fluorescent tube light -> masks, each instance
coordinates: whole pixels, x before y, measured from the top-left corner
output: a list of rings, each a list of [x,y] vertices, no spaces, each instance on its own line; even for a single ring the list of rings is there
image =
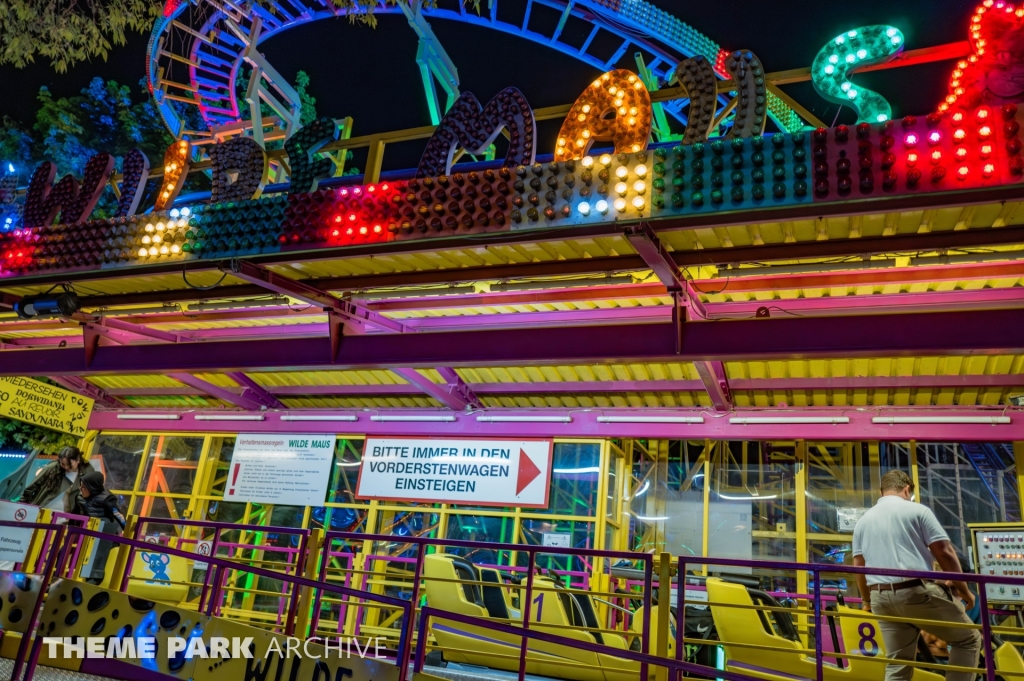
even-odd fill
[[[910,265],[915,266],[940,265],[985,262],[1006,260],[1007,261],[1015,261],[1024,257],[1024,251],[1000,251],[988,253],[973,253],[954,255],[932,256],[910,258]]]
[[[730,424],[741,425],[771,424],[845,424],[850,422],[849,417],[830,416],[826,417],[790,417],[775,416],[771,417],[736,417],[730,418]]]
[[[122,420],[180,420],[181,416],[178,414],[131,414],[126,413],[122,414],[117,414],[117,419]]]
[[[572,416],[522,416],[500,415],[491,416],[489,415],[483,415],[476,418],[477,422],[510,422],[533,423],[572,423]]]
[[[600,467],[595,466],[593,467],[571,468],[567,469],[561,469],[559,468],[553,469],[553,473],[564,474],[575,474],[596,473],[600,473]]]
[[[313,414],[309,415],[303,414],[283,414],[280,418],[281,421],[289,421],[293,422],[304,421],[308,422],[315,421],[358,422],[358,416],[354,414],[340,415],[319,415]]]
[[[187,306],[187,311],[199,311],[241,309],[274,306],[282,306],[288,304],[288,298],[283,296],[276,296],[271,298],[237,301],[207,302],[194,303]]]
[[[699,416],[597,416],[596,421],[600,423],[673,423],[696,424],[704,423],[704,418]]]
[[[879,260],[854,261],[837,263],[811,263],[757,267],[735,267],[719,270],[716,279],[783,274],[798,274],[816,272],[829,272],[873,269],[894,268],[897,262],[891,259]]]
[[[364,300],[381,300],[413,298],[454,295],[475,294],[477,289],[473,286],[452,286],[441,288],[424,288],[382,291],[378,290],[353,293],[351,297]]]
[[[519,282],[491,284],[489,288],[491,293],[533,290],[545,290],[610,285],[633,284],[634,280],[632,276],[616,276],[601,278],[579,279],[556,281]]]
[[[648,516],[634,515],[635,518],[642,521],[652,522],[665,521],[670,518],[667,516]]]
[[[872,418],[872,423],[879,424],[973,424],[1004,425],[1011,423],[1011,418],[1007,416],[881,416]]]
[[[750,501],[759,501],[777,499],[777,494],[758,496],[734,496],[717,493],[719,497],[727,500]]]
[[[194,418],[198,421],[263,421],[266,417],[262,414],[197,414]]]
[[[456,417],[452,415],[386,415],[376,414],[371,416],[371,421],[382,422],[452,422],[456,421]]]

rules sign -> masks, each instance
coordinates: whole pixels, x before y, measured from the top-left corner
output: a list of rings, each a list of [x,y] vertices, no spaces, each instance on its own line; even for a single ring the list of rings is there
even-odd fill
[[[463,504],[504,507],[544,508],[548,507],[553,446],[552,440],[500,439],[481,440],[456,438],[430,439],[399,437],[368,437],[365,443],[356,496],[362,499]]]

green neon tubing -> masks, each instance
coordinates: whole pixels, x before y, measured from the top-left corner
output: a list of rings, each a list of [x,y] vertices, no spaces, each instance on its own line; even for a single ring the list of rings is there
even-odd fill
[[[878,93],[857,85],[850,80],[853,72],[860,68],[890,60],[903,50],[904,36],[898,28],[886,25],[873,25],[850,30],[837,36],[823,47],[816,56],[811,68],[813,86],[822,97],[831,102],[853,108],[858,113],[858,122],[878,123],[891,119],[893,111],[886,99]]]

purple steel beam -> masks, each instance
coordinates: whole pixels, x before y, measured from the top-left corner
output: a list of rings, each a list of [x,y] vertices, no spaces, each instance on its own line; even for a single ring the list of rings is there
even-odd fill
[[[876,389],[983,389],[1024,388],[1024,375],[972,375],[942,376],[887,376],[865,377],[730,379],[729,384],[732,393],[748,391],[781,392],[812,390],[840,391]],[[703,380],[613,380],[608,381],[523,382],[519,383],[475,383],[466,385],[476,395],[531,395],[598,394],[637,392],[695,392],[705,390]],[[424,391],[410,384],[354,385],[318,385],[265,386],[264,390],[277,397],[306,396],[349,396],[418,395]],[[105,391],[110,397],[129,396],[194,396],[206,394],[195,388],[110,388]],[[240,394],[242,388],[225,388]]]
[[[243,387],[241,396],[255,400],[266,407],[273,409],[282,409],[287,407],[282,403],[262,386],[253,379],[243,372],[228,372],[227,376]]]
[[[453,368],[447,367],[438,367],[436,370],[446,382],[449,392],[456,395],[469,406],[475,408],[482,408],[482,404],[469,386]]]
[[[450,409],[458,411],[472,407],[480,407],[479,401],[466,387],[456,373],[454,382],[442,372],[442,377],[446,378],[447,384],[437,384],[413,368],[392,368],[391,371],[418,388],[422,392],[433,398]],[[455,371],[449,369],[453,375]]]
[[[191,344],[97,346],[92,362],[87,364],[79,349],[65,348],[0,352],[0,375],[79,375],[91,373],[151,373],[287,369],[424,367],[451,366],[524,366],[585,363],[774,360],[790,359],[985,354],[1019,354],[1024,351],[1024,310],[985,310],[849,317],[794,317],[683,324],[681,331],[673,324],[487,330],[406,334],[359,335],[346,337],[332,361],[329,338],[272,339],[260,341],[212,341],[203,343],[201,353]]]
[[[267,408],[261,402],[244,395],[240,395],[228,389],[215,385],[188,373],[175,372],[167,373],[169,377],[187,385],[198,389],[210,396],[220,399],[246,410],[259,410]]]
[[[625,230],[625,237],[666,288],[670,291],[683,291],[683,276],[668,250],[662,244],[654,231],[647,222],[627,226]]]
[[[285,277],[264,267],[248,261],[232,259],[230,268],[221,268],[227,273],[271,291],[292,297],[322,308],[343,318],[347,324],[353,324],[360,331],[364,331],[367,325],[402,334],[406,329],[401,323],[390,319],[350,301],[339,299],[306,283]]]
[[[804,439],[820,441],[857,440],[955,442],[1003,442],[1024,440],[1024,410],[980,407],[965,408],[953,407],[918,408],[912,407],[851,407],[839,408],[736,409],[727,416],[714,417],[705,409],[487,409],[485,418],[517,417],[516,422],[478,420],[482,413],[432,409],[314,410],[267,411],[251,412],[264,418],[242,422],[196,420],[199,410],[158,410],[94,411],[88,427],[98,430],[115,430],[237,433],[242,426],[246,432],[295,432],[296,424],[280,417],[295,414],[356,417],[344,427],[352,432],[370,435],[525,437],[625,437],[662,439],[771,440]],[[767,416],[820,421],[745,425],[731,422],[732,418]],[[338,421],[303,421],[303,433],[338,433]],[[872,419],[891,417],[929,417],[932,423],[880,423]],[[135,420],[144,413],[179,415],[178,420]],[[956,423],[958,417],[984,418],[986,423]],[[409,421],[373,420],[374,416],[411,417]],[[682,417],[704,420],[696,423],[664,422]],[[991,425],[991,418],[1010,417],[1009,424]],[[122,412],[133,415],[132,421],[117,419]],[[532,416],[549,420],[541,421],[522,421]],[[611,416],[628,422],[607,422]],[[424,417],[438,419],[434,421],[411,420]]]
[[[98,404],[108,408],[117,409],[127,406],[123,401],[117,399],[106,391],[98,386],[82,378],[74,376],[48,376],[49,379],[66,389],[92,399]]]
[[[721,361],[696,361],[694,365],[709,396],[715,409],[719,411],[727,411],[733,408],[733,404],[726,372],[724,365]]]

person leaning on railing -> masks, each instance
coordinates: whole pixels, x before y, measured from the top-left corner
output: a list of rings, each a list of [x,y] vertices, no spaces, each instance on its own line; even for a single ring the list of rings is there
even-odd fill
[[[881,498],[858,522],[854,529],[853,544],[854,565],[897,570],[931,571],[935,560],[943,572],[962,573],[960,563],[945,531],[927,506],[911,501],[915,484],[905,472],[897,470],[886,473],[881,480]],[[926,624],[928,632],[949,644],[949,665],[977,668],[981,639],[979,632],[959,625],[971,625],[961,598],[970,610],[976,599],[963,580],[938,582],[918,579],[905,580],[899,577],[857,574],[857,580],[864,602],[864,609],[880,615],[943,622],[951,625]],[[914,661],[921,628],[911,623],[879,621],[888,659]],[[891,664],[886,667],[885,681],[909,681],[913,674],[913,666]],[[976,673],[951,671],[946,674],[947,681],[974,681]]]
[[[88,463],[82,460],[82,452],[75,446],[65,446],[58,454],[57,460],[41,468],[32,483],[27,486],[20,497],[20,502],[56,511],[71,513],[77,501],[81,485],[81,477],[94,472],[94,468]]]

